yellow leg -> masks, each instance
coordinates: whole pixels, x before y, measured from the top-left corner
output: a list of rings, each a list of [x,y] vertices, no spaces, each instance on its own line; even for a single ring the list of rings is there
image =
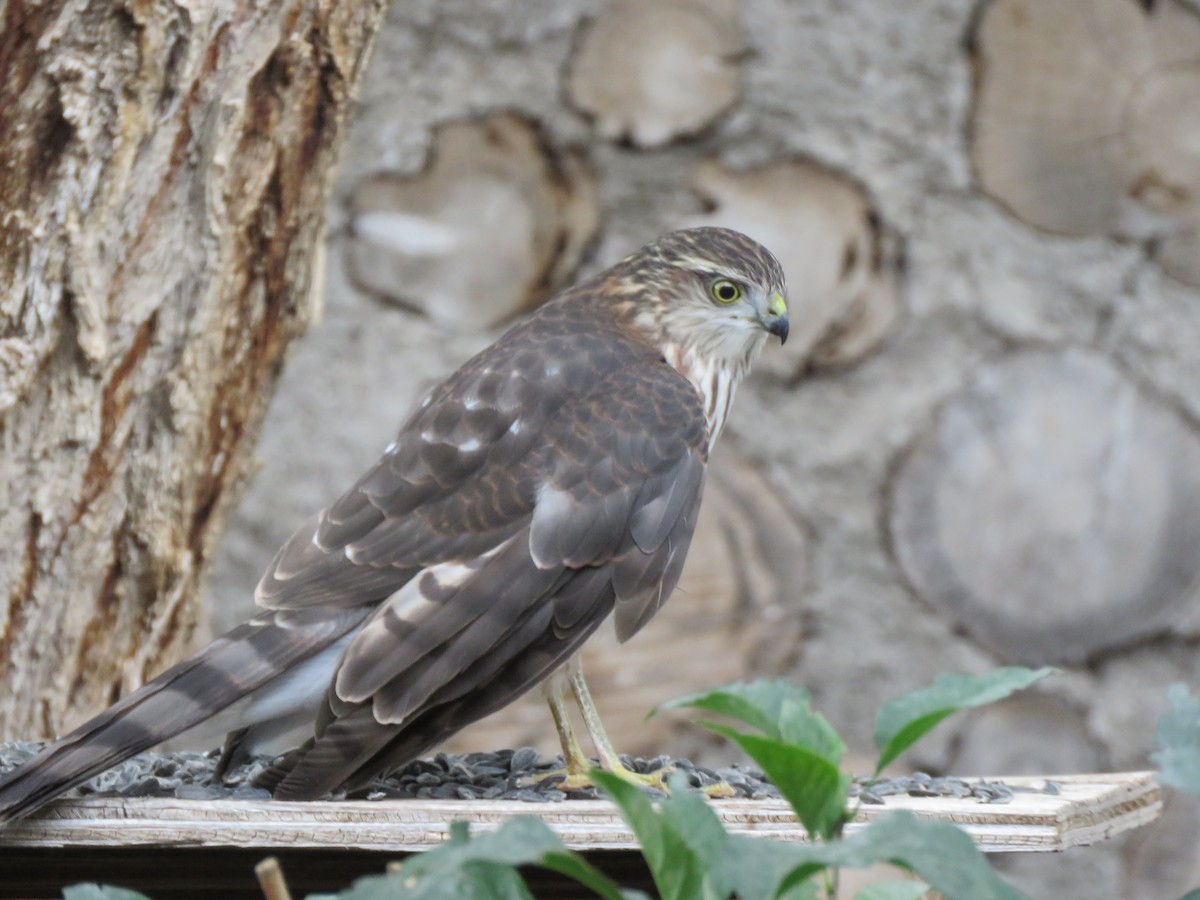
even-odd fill
[[[572,693],[581,712],[585,727],[596,749],[601,767],[626,781],[637,785],[650,787],[666,792],[666,777],[675,770],[669,767],[647,774],[636,773],[625,766],[603,727],[599,714],[586,683],[578,657],[571,659],[567,666],[568,677]],[[729,784],[719,783],[703,787],[704,793],[710,797],[733,797],[737,794]]]
[[[522,780],[519,785],[523,787],[535,786],[553,778],[553,786],[566,791],[593,787],[588,775],[592,765],[579,743],[571,724],[565,701],[565,691],[568,685],[568,677],[566,669],[559,669],[543,683],[543,693],[549,707],[562,748],[565,762],[564,767],[548,771]]]
[[[544,684],[544,691],[563,750],[567,775],[585,775],[591,766],[590,761],[579,744],[571,725],[564,701],[565,674],[561,670],[550,677]]]
[[[625,766],[607,734],[585,680],[577,657],[571,660],[545,683],[544,690],[560,740],[566,762],[565,768],[538,777],[539,782],[549,777],[566,776],[555,784],[565,790],[579,789],[593,786],[586,775],[591,765],[582,750],[571,726],[564,700],[564,687],[569,687],[582,716],[584,726],[596,750],[601,768],[630,783],[666,792],[666,777],[674,770],[669,768],[646,774],[636,773]],[[732,797],[736,794],[727,783],[706,786],[703,791],[710,797]]]
[[[637,782],[652,776],[641,776],[625,767],[607,734],[587,685],[578,658],[574,658],[566,665],[567,679],[572,693],[580,710],[586,730],[597,752],[601,768],[611,772],[628,781]],[[654,783],[656,787],[663,783],[660,775]]]

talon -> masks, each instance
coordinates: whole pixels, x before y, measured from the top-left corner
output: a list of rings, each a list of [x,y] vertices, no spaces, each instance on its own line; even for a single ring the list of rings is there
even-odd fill
[[[719,782],[704,786],[701,789],[704,794],[711,799],[731,799],[737,797],[737,792],[733,786],[726,782]]]
[[[592,781],[587,771],[571,771],[570,765],[523,778],[518,781],[518,787],[527,788],[535,788],[543,786],[552,786],[563,791],[597,789],[597,785]],[[635,772],[622,765],[613,769],[606,769],[619,778],[638,787],[654,789],[667,794],[666,776],[674,769],[665,769],[645,774]],[[553,779],[553,785],[545,784]]]
[[[553,786],[564,791],[581,790],[596,787],[587,774],[594,764],[583,752],[572,729],[564,701],[564,693],[569,689],[575,699],[583,718],[585,727],[598,753],[598,767],[631,784],[669,794],[667,776],[678,770],[671,765],[648,773],[634,772],[623,763],[604,730],[577,659],[572,659],[565,667],[552,675],[542,685],[552,714],[563,750],[565,763],[562,767],[520,779],[519,787],[539,787],[551,778],[561,779]],[[736,790],[727,783],[719,782],[698,788],[709,798],[730,798],[738,796]]]
[[[564,791],[585,790],[595,787],[586,772],[569,772],[565,766],[546,772],[528,776],[517,781],[518,788],[540,788],[544,786]]]

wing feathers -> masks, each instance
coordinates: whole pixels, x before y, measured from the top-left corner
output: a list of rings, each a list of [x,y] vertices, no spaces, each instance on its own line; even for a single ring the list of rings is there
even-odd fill
[[[376,529],[385,519],[382,511],[370,503],[366,494],[355,494],[348,498],[354,502],[345,502],[325,513],[319,520],[314,539],[309,541],[325,551],[335,550],[360,538]]]
[[[701,493],[704,469],[703,463],[694,454],[688,453],[679,459],[665,475],[646,482],[642,490],[641,502],[632,519],[630,533],[639,548],[646,553],[652,553],[657,550],[678,522],[685,506]]]
[[[415,677],[409,677],[407,673],[393,680],[374,696],[373,710],[375,719],[381,723],[402,723],[437,696],[440,702],[464,694],[478,684],[476,679],[463,677],[474,665],[477,669],[483,660],[488,668],[497,669],[546,631],[554,612],[550,601],[528,608],[511,604],[495,607],[469,625],[451,642],[446,645],[430,666]]]
[[[599,625],[613,601],[611,587],[598,570],[582,570],[572,574],[553,604],[590,605],[602,615],[589,616],[566,636],[557,635],[547,621],[548,604],[527,612],[501,640],[437,693],[401,728],[379,723],[366,706],[348,707],[343,716],[324,729],[312,745],[278,763],[260,778],[260,784],[272,789],[277,799],[298,800],[318,798],[340,785],[358,786],[380,772],[388,771],[406,763],[470,723],[498,710],[551,674]]]
[[[698,488],[681,508],[666,539],[660,543],[656,551],[648,554],[635,545],[617,562],[614,568],[613,581],[617,596],[614,619],[618,641],[624,643],[649,621],[674,590],[680,576],[693,533],[701,496]]]
[[[275,763],[262,779],[283,799],[312,798],[405,761],[474,720],[503,706],[558,668],[612,612],[622,641],[644,625],[674,588],[687,551],[702,490],[709,436],[701,393],[593,293],[591,286],[543,307],[436,387],[380,459],[353,487],[285,542],[259,583],[255,598],[270,612],[172,670],[57,744],[0,786],[0,817],[31,809],[74,783],[229,706],[234,723],[226,759],[232,761],[256,743],[281,737],[297,723],[296,708],[316,706],[313,738]],[[304,683],[281,682],[271,696],[254,692],[300,665]]]
[[[403,495],[432,478],[441,486],[457,480],[455,489],[435,491],[403,518],[389,518],[344,547],[345,560],[360,567],[420,565],[426,570],[391,594],[348,647],[324,707],[314,747],[288,762],[275,775],[281,796],[307,797],[360,775],[384,758],[398,763],[471,720],[510,701],[568,658],[615,606],[618,635],[623,641],[643,626],[674,588],[689,543],[702,488],[707,436],[699,394],[673,370],[657,363],[653,366],[617,365],[587,387],[587,397],[555,409],[531,382],[515,377],[493,384],[495,398],[512,400],[507,417],[481,417],[464,427],[464,403],[419,415],[411,423],[412,440],[359,485],[375,506],[388,512],[404,506]],[[518,368],[551,365],[530,355]],[[473,434],[483,434],[492,444],[477,446]],[[482,403],[482,390],[468,399]]]
[[[529,548],[534,564],[543,569],[574,568],[601,563],[613,556],[626,533],[637,485],[628,486],[605,495],[597,495],[589,491],[581,497],[548,485],[540,491],[530,530]]]
[[[273,787],[274,797],[284,800],[307,800],[321,798],[337,788],[396,736],[395,726],[382,726],[372,716],[369,708],[362,707],[330,723],[321,736],[282,766],[266,772],[256,783],[266,786],[279,779]]]
[[[535,604],[556,579],[556,573],[541,570],[529,563],[528,541],[523,532],[470,564],[432,568],[400,592],[373,616],[349,647],[336,678],[336,695],[342,700],[353,703],[366,701],[391,681],[415,674],[409,671],[432,653],[439,652],[439,664],[412,678],[405,693],[409,696],[394,709],[385,700],[377,700],[377,712],[388,721],[399,721],[406,714],[396,710],[413,707],[466,666],[455,662],[465,652],[446,646],[479,618],[486,618],[497,640],[528,604]],[[395,687],[390,696],[399,698]]]

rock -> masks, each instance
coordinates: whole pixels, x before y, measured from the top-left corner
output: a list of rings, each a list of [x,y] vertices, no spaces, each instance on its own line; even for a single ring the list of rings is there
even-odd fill
[[[747,48],[736,20],[736,4],[685,0],[614,0],[600,16],[583,26],[567,78],[566,89],[570,102],[593,118],[600,135],[611,140],[627,139],[638,147],[656,147],[702,130],[738,101],[741,94],[739,60]]]
[[[1109,769],[1129,770],[1150,768],[1148,758],[1153,746],[1155,729],[1159,720],[1169,710],[1165,695],[1168,686],[1175,683],[1200,684],[1200,656],[1196,652],[1194,640],[1183,640],[1164,637],[1111,656],[1100,663],[1095,669],[1095,693],[1088,720],[1089,730],[1109,749]]]
[[[547,298],[575,272],[598,227],[599,211],[595,180],[581,152],[556,148],[534,121],[517,113],[503,112],[480,119],[458,119],[438,128],[426,169],[413,177],[387,173],[366,176],[356,187],[350,199],[353,236],[348,248],[351,277],[361,288],[377,296],[423,313],[438,322],[484,329],[507,320]]]
[[[1085,716],[1075,709],[1057,698],[1036,694],[1023,694],[971,713],[956,743],[949,771],[964,775],[984,774],[989,776],[1086,774],[1105,770],[1105,760],[1097,742],[1088,732]]]
[[[1124,376],[1110,361],[1092,351],[1074,350],[1020,353],[981,369],[967,388],[949,401],[901,464],[895,480],[889,526],[896,557],[918,593],[1006,660],[1029,662],[1077,662],[1168,629],[1191,600],[1200,565],[1200,438],[1175,412]]]
[[[1130,892],[1142,897],[1181,897],[1200,884],[1200,856],[1195,852],[1200,843],[1200,798],[1168,791],[1164,799],[1164,811],[1161,818],[1147,827],[1136,831],[1124,842],[1125,884],[1130,886]]]
[[[970,154],[983,189],[1024,221],[1043,229],[1070,235],[1113,235],[1137,240],[1159,240],[1155,253],[1168,274],[1192,284],[1200,284],[1200,64],[1200,17],[1174,0],[1145,5],[1119,0],[1090,0],[1074,3],[1032,3],[1027,0],[991,0],[982,13],[974,39],[976,71]]]

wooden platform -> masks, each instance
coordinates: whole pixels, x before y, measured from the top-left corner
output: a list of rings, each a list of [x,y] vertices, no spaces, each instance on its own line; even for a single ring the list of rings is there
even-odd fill
[[[213,869],[248,854],[294,856],[288,877],[303,860],[321,857],[323,873],[346,869],[335,862],[358,860],[357,874],[381,871],[383,858],[431,847],[446,839],[450,821],[465,820],[480,828],[494,827],[514,815],[537,815],[550,824],[568,846],[585,852],[592,862],[617,874],[637,867],[635,840],[613,805],[605,801],[567,801],[539,804],[512,801],[449,801],[419,800],[288,803],[281,802],[88,799],[58,803],[32,818],[0,828],[0,896],[45,896],[36,890],[67,878],[104,878],[114,864],[141,859],[158,888],[155,897],[177,896],[169,886],[170,869],[218,878]],[[1018,792],[1009,804],[984,804],[974,799],[890,797],[884,806],[862,806],[851,833],[889,810],[900,809],[962,826],[985,852],[1047,852],[1094,843],[1155,820],[1162,810],[1161,794],[1151,771],[1102,775],[1050,777],[1060,788],[1058,795]],[[803,833],[788,807],[780,801],[715,801],[712,805],[731,832],[802,841]],[[1015,787],[1042,787],[1045,778],[988,778]],[[41,865],[46,869],[41,881],[30,868]],[[24,894],[8,893],[9,886],[24,885]],[[134,887],[128,873],[122,883]],[[154,885],[136,878],[152,892]]]
[[[59,803],[38,816],[0,828],[0,847],[137,846],[292,848],[348,848],[409,853],[433,846],[446,839],[450,821],[464,820],[479,828],[493,827],[514,815],[537,815],[549,824],[570,848],[581,850],[636,849],[636,840],[612,804],[601,800],[571,800],[537,805],[518,801],[420,800],[309,802],[188,801],[168,799],[92,799]],[[1095,842],[1154,820],[1161,811],[1161,793],[1150,772],[1052,778],[1061,788],[1059,794],[1017,793],[1009,804],[984,804],[974,799],[890,797],[885,805],[863,805],[850,833],[891,809],[908,809],[923,817],[953,822],[965,828],[985,852],[1058,851]],[[714,800],[713,807],[731,832],[803,841],[803,831],[783,801]],[[1007,785],[1040,787],[1047,779],[1005,778]]]

